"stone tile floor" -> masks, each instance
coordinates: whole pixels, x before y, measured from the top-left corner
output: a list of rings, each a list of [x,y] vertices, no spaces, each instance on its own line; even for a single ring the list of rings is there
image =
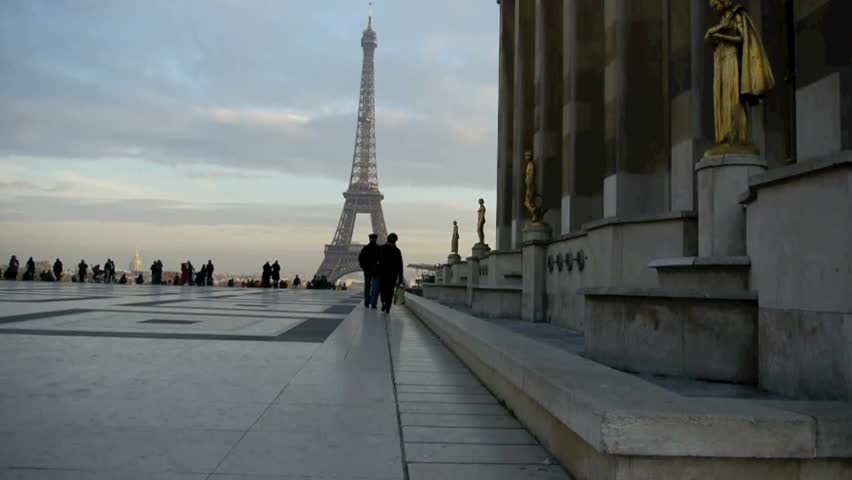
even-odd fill
[[[568,479],[567,475],[440,341],[402,307],[387,316],[360,307],[356,293],[295,290],[257,290],[0,282],[0,479],[138,480],[265,479],[496,479]]]

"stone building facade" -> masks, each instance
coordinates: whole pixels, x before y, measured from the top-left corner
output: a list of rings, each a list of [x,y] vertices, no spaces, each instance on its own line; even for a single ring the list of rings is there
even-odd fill
[[[496,249],[486,253],[476,249],[466,261],[448,262],[412,307],[508,402],[578,478],[714,478],[715,467],[700,460],[722,458],[820,459],[831,464],[826,470],[807,470],[818,463],[804,461],[790,477],[777,473],[730,478],[844,478],[852,473],[852,312],[852,31],[852,3],[845,0],[743,0],[760,33],[776,79],[775,87],[750,113],[756,156],[705,156],[714,143],[713,94],[713,49],[703,40],[706,30],[720,21],[707,0],[499,0],[500,34]],[[696,428],[693,408],[712,410],[721,404],[694,402],[684,410],[661,408],[667,419],[686,417],[689,431],[631,419],[627,428],[645,432],[654,444],[662,434],[684,444],[692,433],[700,446],[663,454],[667,446],[619,452],[623,433],[589,427],[580,411],[603,423],[610,406],[618,417],[635,404],[608,397],[584,372],[594,372],[613,390],[642,391],[637,375],[744,386],[781,401],[776,407],[820,417],[838,428],[840,450],[828,451],[721,452],[713,449],[712,425],[726,413]],[[512,318],[564,327],[581,345],[575,356],[518,351],[528,340],[497,332],[474,319]],[[533,152],[548,231],[529,225],[525,203],[524,153]],[[697,476],[677,477],[665,462],[651,466],[656,457],[679,457],[680,466]],[[637,455],[648,462],[646,477],[617,460]],[[755,412],[761,402],[724,402],[728,412]],[[464,306],[470,317],[440,309],[437,304]],[[585,454],[559,453],[567,442]],[[614,445],[600,439],[614,433]],[[614,371],[630,373],[613,381]]]
[[[532,151],[540,166],[538,182],[553,235],[546,252],[552,260],[582,251],[587,258],[583,273],[555,275],[548,271],[542,314],[534,319],[583,330],[589,288],[661,288],[661,268],[651,268],[656,260],[698,256],[699,196],[696,168],[713,142],[713,50],[704,41],[704,32],[719,20],[707,0],[500,0],[500,29],[497,253],[522,249],[525,222],[523,152]],[[760,28],[777,81],[775,89],[752,111],[753,141],[768,169],[732,195],[750,195],[742,201],[749,229],[742,249],[719,261],[747,263],[738,267],[714,265],[705,268],[737,271],[749,281],[718,286],[755,293],[760,307],[760,372],[762,386],[782,394],[805,397],[852,399],[852,272],[850,268],[852,209],[848,185],[852,135],[852,43],[846,19],[852,14],[852,4],[842,0],[753,0],[743,3]],[[824,359],[799,362],[813,347],[825,352]],[[788,210],[777,211],[784,201],[789,203]],[[795,342],[781,340],[791,334]]]

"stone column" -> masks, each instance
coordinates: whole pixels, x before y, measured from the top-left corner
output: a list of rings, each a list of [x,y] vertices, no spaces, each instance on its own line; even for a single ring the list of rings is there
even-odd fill
[[[514,63],[515,35],[514,31],[515,13],[515,0],[500,0],[500,36],[498,130],[498,164],[496,220],[496,248],[499,250],[512,248],[513,167],[512,162],[513,157],[514,125],[513,115],[514,107]]]
[[[546,282],[547,268],[546,264],[547,246],[552,237],[552,229],[547,225],[536,226],[528,224],[523,230],[522,259],[522,301],[521,316],[524,321],[535,322],[547,322],[547,307]]]
[[[607,34],[605,78],[606,126],[606,177],[604,183],[604,217],[620,217],[657,213],[669,210],[669,183],[670,155],[668,93],[668,0],[643,1],[631,0],[605,0],[604,5],[604,22]]]
[[[515,43],[514,66],[514,114],[513,165],[512,226],[512,248],[520,248],[522,241],[522,230],[527,220],[523,204],[525,192],[524,165],[524,152],[533,150],[534,119],[535,98],[534,93],[535,33],[535,1],[522,0],[515,3]]]
[[[849,17],[850,5],[848,0],[832,0],[810,1],[796,0],[794,4],[795,27],[796,95],[796,140],[797,160],[801,162],[816,159],[846,150],[852,150],[852,56],[852,44],[849,40]]]
[[[604,65],[605,43],[603,17],[600,0],[565,0],[563,15],[564,30],[563,41],[563,69],[562,150],[563,172],[562,181],[561,234],[579,230],[583,224],[603,217],[604,139]]]
[[[713,99],[713,48],[704,41],[705,30],[715,24],[718,19],[706,0],[670,1],[669,18],[669,77],[671,174],[670,179],[671,202],[670,209],[676,211],[696,211],[695,165],[703,158],[704,152],[714,144]]]
[[[561,149],[562,125],[562,93],[563,2],[559,0],[535,0],[535,127],[533,153],[538,165],[538,175],[537,184],[546,211],[544,219],[557,232],[561,231],[562,167]]]

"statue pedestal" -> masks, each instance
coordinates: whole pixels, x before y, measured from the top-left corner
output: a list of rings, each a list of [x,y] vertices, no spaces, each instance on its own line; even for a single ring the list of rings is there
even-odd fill
[[[546,322],[546,267],[547,246],[552,236],[552,228],[544,223],[539,225],[528,225],[523,229],[522,256],[522,295],[521,316],[524,321],[535,322]]]
[[[767,165],[758,155],[742,153],[716,155],[708,154],[695,166],[697,178],[698,192],[698,255],[703,257],[720,256],[746,256],[746,220],[744,208],[739,202],[738,196],[748,190],[748,181],[751,176],[766,171]]]
[[[450,254],[448,257],[448,264],[451,265],[458,263],[461,261],[461,256],[457,254]]]
[[[478,259],[482,259],[491,251],[490,247],[486,244],[481,243],[477,243],[472,249],[472,256]]]

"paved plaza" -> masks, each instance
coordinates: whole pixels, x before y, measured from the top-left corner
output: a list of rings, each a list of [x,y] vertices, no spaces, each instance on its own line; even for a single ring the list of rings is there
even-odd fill
[[[0,295],[0,479],[141,480],[262,479],[529,479],[552,480],[568,478],[535,440],[436,337],[402,307],[388,316],[361,307],[357,292],[26,283],[1,282]]]

